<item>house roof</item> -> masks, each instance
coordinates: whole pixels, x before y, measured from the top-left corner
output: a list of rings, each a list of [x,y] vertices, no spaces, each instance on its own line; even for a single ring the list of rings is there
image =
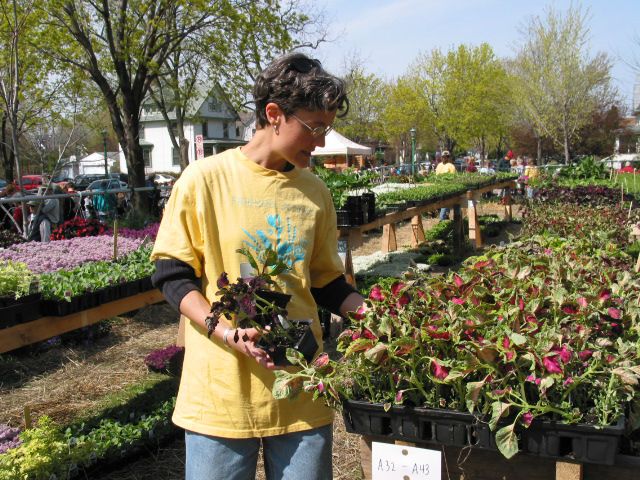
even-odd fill
[[[197,84],[193,95],[189,100],[185,110],[184,116],[187,120],[197,117],[227,119],[239,119],[238,115],[224,93],[224,91],[217,85],[212,88],[208,88],[205,84]],[[229,111],[225,112],[208,112],[203,116],[201,110],[208,98],[213,95],[224,103]],[[141,115],[141,122],[160,121],[164,121],[164,118],[160,112],[145,115],[144,106],[154,103],[149,95],[143,103],[143,111]],[[174,109],[168,113],[169,120],[175,120],[176,118]],[[164,97],[170,102],[172,96],[170,93]]]

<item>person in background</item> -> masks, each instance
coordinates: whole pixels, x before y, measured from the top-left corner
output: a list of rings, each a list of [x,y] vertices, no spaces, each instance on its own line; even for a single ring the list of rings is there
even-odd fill
[[[455,166],[452,162],[451,156],[448,150],[443,150],[441,157],[441,161],[436,168],[435,174],[457,173],[456,172]]]
[[[455,174],[456,172],[455,166],[452,162],[450,153],[446,149],[442,153],[442,161],[437,166],[435,172],[436,175],[446,174],[451,173]],[[444,207],[440,209],[439,217],[440,221],[446,220],[449,216],[449,208]]]
[[[74,197],[69,196],[62,199],[62,218],[61,222],[69,220],[75,217],[75,213],[77,209],[78,205]],[[74,193],[72,186],[68,183],[62,188],[62,192],[68,194]]]
[[[27,204],[31,206],[28,240],[34,240],[38,239],[45,243],[49,242],[52,230],[57,227],[61,220],[61,201],[56,198],[50,198],[40,201],[31,201]],[[52,184],[47,187],[40,187],[37,194],[40,196],[62,193],[60,189],[56,184]]]
[[[508,172],[510,169],[510,165],[509,160],[507,156],[500,158],[497,163],[496,168],[498,172]]]
[[[619,173],[634,173],[636,169],[634,169],[631,163],[632,162],[627,161],[625,164],[625,166],[619,170]]]
[[[327,480],[332,478],[332,411],[321,401],[312,401],[312,394],[303,392],[294,400],[275,400],[271,392],[275,366],[267,352],[257,346],[259,332],[254,328],[238,329],[233,321],[220,317],[209,337],[206,322],[218,290],[217,281],[224,271],[230,280],[240,277],[243,258],[237,250],[245,247],[258,256],[268,247],[278,252],[290,269],[277,277],[283,292],[293,296],[287,308],[290,319],[312,318],[314,334],[321,346],[322,336],[318,315],[318,305],[344,317],[363,306],[363,298],[346,282],[343,265],[337,250],[336,215],[328,188],[309,168],[312,150],[323,146],[337,114],[345,115],[349,107],[344,82],[325,71],[319,61],[296,52],[277,59],[258,75],[253,91],[258,130],[248,144],[189,164],[175,184],[165,210],[151,257],[157,267],[152,281],[185,318],[185,359],[172,421],[186,430],[186,480],[254,480],[259,450],[261,445],[268,480]]]
[[[478,170],[475,164],[475,157],[473,156],[470,156],[466,157],[466,162],[467,162],[465,170],[468,173],[474,173],[478,171]]]

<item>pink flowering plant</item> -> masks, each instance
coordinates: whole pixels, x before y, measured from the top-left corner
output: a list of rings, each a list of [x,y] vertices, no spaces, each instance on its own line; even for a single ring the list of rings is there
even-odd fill
[[[343,357],[335,361],[323,356],[310,363],[293,356],[299,371],[277,371],[273,394],[278,398],[295,396],[300,390],[311,391],[337,408],[345,399],[384,404],[386,409],[400,405],[468,411],[489,424],[501,452],[508,458],[518,452],[517,433],[534,421],[543,419],[608,426],[625,414],[625,406],[635,398],[640,377],[640,276],[619,265],[625,254],[614,247],[603,248],[588,239],[567,241],[558,237],[540,236],[489,251],[485,256],[470,258],[459,271],[444,277],[425,276],[409,281],[394,280],[390,285],[374,285],[369,294],[366,308],[354,315],[351,327],[340,335],[337,346]]]

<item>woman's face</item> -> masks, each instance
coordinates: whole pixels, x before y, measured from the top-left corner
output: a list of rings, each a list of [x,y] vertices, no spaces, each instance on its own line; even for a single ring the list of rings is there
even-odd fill
[[[332,125],[336,115],[336,111],[314,111],[299,109],[292,115],[284,116],[278,127],[278,133],[276,137],[277,149],[284,159],[298,168],[307,168],[310,164],[311,152],[317,147],[323,147],[325,144],[325,135],[314,136],[311,129],[316,129],[320,131]]]

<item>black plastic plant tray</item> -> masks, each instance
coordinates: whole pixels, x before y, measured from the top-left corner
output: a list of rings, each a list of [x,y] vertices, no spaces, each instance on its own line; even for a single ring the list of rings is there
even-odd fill
[[[7,328],[23,323],[38,319],[42,316],[40,304],[41,302],[41,295],[39,293],[27,295],[16,300],[12,298],[12,302],[6,301],[0,309],[0,329]]]
[[[615,457],[619,449],[620,440],[624,433],[625,419],[623,415],[614,426],[600,427],[584,424],[571,425],[548,421],[534,421],[530,427],[522,431],[523,443],[523,450],[527,453],[547,457],[568,457],[580,462],[610,465],[615,464]]]

